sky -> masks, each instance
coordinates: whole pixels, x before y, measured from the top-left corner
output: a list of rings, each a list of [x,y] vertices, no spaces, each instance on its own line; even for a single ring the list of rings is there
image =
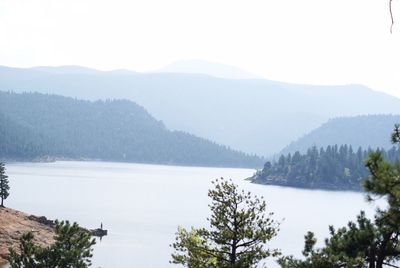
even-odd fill
[[[198,59],[235,66],[268,79],[303,84],[360,84],[400,97],[400,0],[393,0],[395,24],[391,35],[390,28],[389,0],[236,0],[63,0],[0,0],[0,65],[19,67],[70,65],[79,65],[104,70],[124,68],[141,72],[153,71],[178,60]]]

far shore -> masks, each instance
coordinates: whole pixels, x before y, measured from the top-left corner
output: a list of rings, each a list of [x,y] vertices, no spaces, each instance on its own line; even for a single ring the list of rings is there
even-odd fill
[[[31,164],[38,163],[44,163],[67,162],[100,162],[109,163],[132,164],[144,165],[155,166],[165,166],[195,168],[218,168],[241,169],[247,169],[254,170],[255,173],[258,169],[258,168],[235,166],[226,166],[222,165],[218,166],[191,165],[185,165],[177,163],[170,163],[172,162],[164,163],[160,163],[138,162],[140,161],[134,162],[125,161],[107,160],[100,159],[80,158],[76,159],[72,158],[48,158],[44,159],[40,158],[42,159],[23,160],[0,159],[0,163],[1,162],[8,164],[14,164],[33,163]]]

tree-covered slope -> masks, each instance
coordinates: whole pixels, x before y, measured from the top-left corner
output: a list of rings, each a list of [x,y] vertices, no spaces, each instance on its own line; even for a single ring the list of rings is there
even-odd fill
[[[17,160],[31,159],[36,157],[40,155],[45,155],[45,152],[43,148],[44,138],[33,131],[31,128],[20,125],[9,119],[0,113],[0,159],[5,159],[7,158]]]
[[[67,67],[44,67],[36,69],[27,69],[0,67],[0,89],[16,91],[35,91],[92,100],[112,98],[129,99],[143,106],[156,118],[163,121],[169,129],[181,130],[194,134],[248,153],[256,153],[260,155],[272,155],[279,152],[283,147],[317,127],[332,117],[368,114],[400,113],[400,102],[398,98],[357,85],[327,86],[298,85],[259,79],[225,79],[197,74],[159,73],[143,74],[120,71],[114,72],[104,72],[72,66]]]
[[[16,155],[27,158],[38,157],[45,155],[57,157],[101,159],[106,160],[187,165],[253,167],[262,165],[260,158],[245,154],[180,131],[169,131],[161,122],[156,120],[142,107],[130,101],[125,100],[89,101],[78,100],[59,96],[34,93],[26,93],[20,94],[0,92],[0,112],[2,120],[6,122],[1,129],[9,138],[0,140],[0,148],[5,148],[0,153],[4,157],[14,158]],[[25,150],[23,144],[31,145],[34,149]],[[14,141],[11,137],[16,137]],[[15,152],[10,154],[10,150]]]
[[[341,190],[362,190],[361,183],[369,174],[364,162],[371,150],[364,150],[360,147],[355,152],[352,147],[347,145],[338,146],[334,145],[319,149],[315,146],[310,148],[303,154],[297,151],[293,154],[281,155],[278,161],[265,163],[264,168],[256,173],[250,180],[256,183],[285,186],[314,189]],[[380,150],[385,159],[391,162],[400,160],[400,149],[393,147],[389,150]]]
[[[305,152],[312,146],[323,147],[334,144],[343,145],[345,144],[350,145],[354,148],[362,147],[363,148],[383,148],[388,149],[392,147],[390,140],[390,134],[383,130],[392,129],[395,124],[400,123],[400,115],[363,115],[365,116],[345,117],[331,119],[319,127],[292,143],[282,150],[282,154],[292,153],[296,151]]]

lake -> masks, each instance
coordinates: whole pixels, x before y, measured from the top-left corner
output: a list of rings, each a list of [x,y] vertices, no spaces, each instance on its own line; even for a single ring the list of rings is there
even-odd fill
[[[299,189],[251,184],[243,179],[252,175],[255,170],[247,169],[188,167],[100,162],[60,161],[52,163],[13,163],[6,166],[10,181],[11,193],[5,204],[12,208],[36,215],[44,215],[51,219],[68,219],[88,228],[98,228],[102,222],[105,229],[109,229],[109,235],[98,241],[94,252],[93,267],[114,268],[147,268],[180,267],[169,264],[171,249],[169,245],[173,242],[178,225],[186,227],[194,227],[208,226],[205,219],[209,215],[207,190],[211,187],[211,181],[219,177],[230,178],[242,188],[265,198],[267,202],[269,211],[275,212],[274,219],[282,221],[280,234],[268,245],[282,249],[284,254],[300,255],[304,244],[303,235],[310,230],[315,232],[321,243],[328,233],[328,225],[343,226],[350,220],[354,220],[361,209],[366,211],[367,215],[373,215],[374,205],[367,203],[363,194],[351,192],[335,192]],[[275,261],[269,260],[269,267],[276,267]]]

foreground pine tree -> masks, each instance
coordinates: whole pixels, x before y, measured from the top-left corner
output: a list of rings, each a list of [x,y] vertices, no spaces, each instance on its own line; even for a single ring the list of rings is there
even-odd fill
[[[8,198],[9,194],[10,187],[9,186],[8,176],[6,175],[5,174],[5,168],[4,163],[1,163],[0,161],[0,196],[1,202],[0,207],[4,207],[4,200]]]
[[[276,250],[271,250],[266,247],[266,243],[277,234],[279,225],[271,218],[272,213],[266,214],[266,202],[256,196],[252,196],[250,192],[239,191],[238,186],[231,182],[223,179],[214,181],[214,189],[209,190],[208,196],[213,200],[210,206],[211,212],[211,217],[207,219],[210,224],[210,229],[203,228],[197,229],[193,228],[189,231],[179,227],[176,238],[176,242],[171,246],[176,250],[172,255],[172,263],[183,265],[190,268],[243,268],[256,267],[261,261],[269,256],[275,256],[280,253]]]
[[[33,240],[34,236],[31,232],[23,235],[20,240],[20,244],[19,253],[12,249],[10,249],[8,259],[10,268],[85,268],[91,265],[92,252],[95,241],[87,231],[85,231],[75,223],[71,224],[67,221],[66,222],[62,221],[60,222],[56,221],[54,243],[48,247],[42,247],[34,244]]]

